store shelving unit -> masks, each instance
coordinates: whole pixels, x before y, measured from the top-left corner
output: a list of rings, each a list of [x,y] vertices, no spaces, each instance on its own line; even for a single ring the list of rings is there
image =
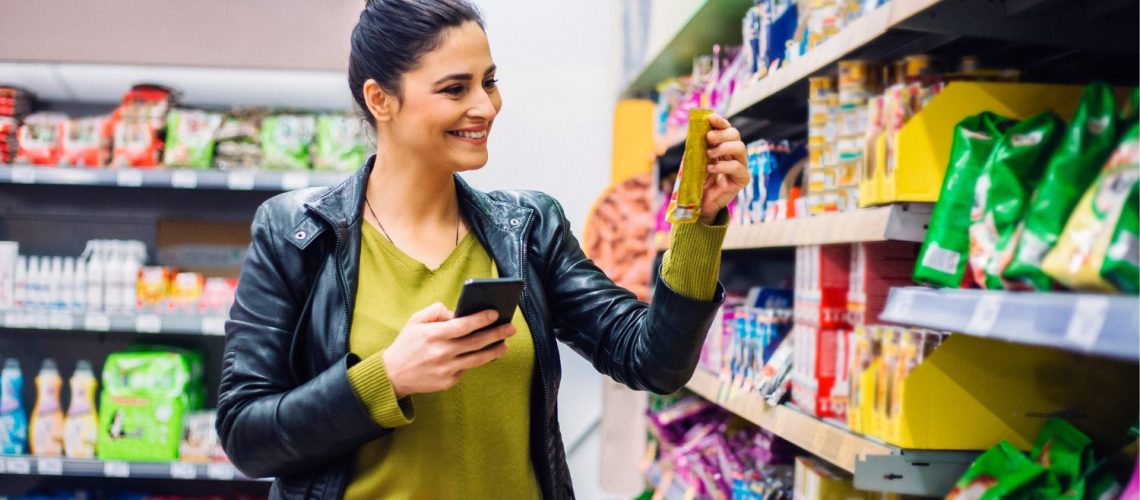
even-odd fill
[[[1037,345],[1132,361],[1140,361],[1140,308],[1135,297],[1064,293],[1044,293],[946,289],[937,290],[918,287],[892,289],[882,320],[889,322],[948,331],[1024,344]]]
[[[189,314],[115,313],[96,313],[33,311],[0,311],[0,327],[13,330],[40,330],[135,333],[146,334],[172,334],[220,336],[224,335],[226,316],[222,314],[207,315]]]
[[[251,170],[229,171],[154,168],[156,169],[93,169],[14,165],[0,167],[0,184],[99,186],[131,188],[156,188],[247,191],[286,191],[317,186],[330,186],[338,184],[347,177],[348,173],[303,171],[255,171]]]
[[[3,466],[2,472],[13,475],[36,476],[135,479],[207,480],[222,481],[264,481],[245,476],[232,465],[227,463],[169,462],[137,462],[51,457],[17,456],[3,456],[0,460]]]
[[[931,204],[898,204],[894,205],[747,225],[730,224],[722,248],[726,250],[742,250],[828,244],[885,241],[891,240],[921,242],[933,208]],[[667,250],[667,241],[657,248],[662,251]]]

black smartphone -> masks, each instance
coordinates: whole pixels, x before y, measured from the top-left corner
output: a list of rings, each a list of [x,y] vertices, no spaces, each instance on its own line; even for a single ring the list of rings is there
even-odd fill
[[[523,286],[523,280],[516,278],[497,278],[495,279],[469,279],[464,283],[455,312],[455,317],[461,317],[491,309],[497,310],[499,317],[489,328],[510,323],[518,306]]]

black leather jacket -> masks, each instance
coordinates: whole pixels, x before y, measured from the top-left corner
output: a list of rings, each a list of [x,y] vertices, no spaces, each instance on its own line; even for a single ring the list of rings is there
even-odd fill
[[[364,191],[372,165],[372,159],[338,187],[299,190],[274,197],[261,206],[252,225],[252,239],[226,329],[226,340],[216,426],[227,454],[238,469],[252,477],[275,477],[271,498],[341,498],[350,476],[354,453],[363,444],[392,432],[373,421],[350,385],[345,371],[360,359],[349,351],[349,335],[356,294]],[[543,193],[520,191],[479,193],[456,176],[460,207],[473,232],[494,259],[502,277],[520,277],[526,281],[520,308],[533,334],[536,360],[531,395],[531,457],[545,499],[574,497],[557,419],[557,394],[561,373],[555,338],[566,343],[590,361],[597,370],[635,389],[668,394],[683,387],[694,371],[702,342],[724,294],[719,287],[715,301],[691,301],[658,282],[650,307],[613,283],[584,255],[558,203]]]

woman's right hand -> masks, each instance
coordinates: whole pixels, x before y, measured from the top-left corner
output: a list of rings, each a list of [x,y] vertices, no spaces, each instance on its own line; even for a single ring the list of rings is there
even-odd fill
[[[443,391],[456,385],[466,370],[484,365],[505,355],[508,347],[504,341],[491,346],[514,335],[516,329],[509,323],[498,327],[480,331],[494,323],[498,316],[496,311],[490,310],[454,319],[454,313],[441,304],[436,303],[414,314],[394,341],[383,353],[385,367],[397,399],[415,394]]]

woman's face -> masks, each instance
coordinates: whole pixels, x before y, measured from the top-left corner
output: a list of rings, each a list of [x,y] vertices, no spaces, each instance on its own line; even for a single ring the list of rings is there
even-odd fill
[[[404,74],[402,79],[403,101],[391,122],[391,132],[397,144],[428,160],[428,164],[454,172],[478,169],[485,165],[488,159],[487,140],[494,120],[503,103],[495,80],[495,69],[486,35],[476,22],[468,22],[460,26],[447,29],[438,48],[424,55],[418,67]]]

